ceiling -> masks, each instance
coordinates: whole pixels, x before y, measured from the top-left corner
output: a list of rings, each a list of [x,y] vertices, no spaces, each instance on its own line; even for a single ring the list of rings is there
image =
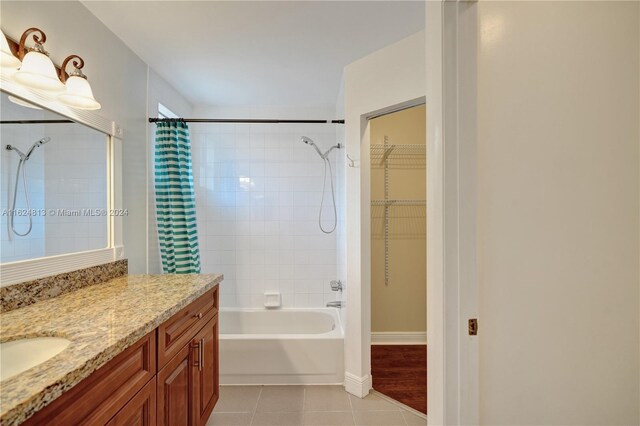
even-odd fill
[[[255,2],[235,1],[83,1],[84,5],[160,75],[168,81],[194,105],[232,106],[335,107],[344,66],[366,55],[424,29],[424,1],[259,1]]]

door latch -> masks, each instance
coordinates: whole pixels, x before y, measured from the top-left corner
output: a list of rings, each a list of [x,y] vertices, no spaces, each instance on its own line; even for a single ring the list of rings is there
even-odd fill
[[[468,334],[472,336],[474,336],[478,334],[478,322],[477,318],[473,318],[468,320]]]

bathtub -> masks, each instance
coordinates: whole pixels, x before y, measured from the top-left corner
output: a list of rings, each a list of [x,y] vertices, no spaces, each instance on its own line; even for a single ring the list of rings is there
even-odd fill
[[[219,313],[220,384],[342,384],[344,380],[344,335],[337,308],[319,308],[317,309],[284,309],[276,310],[254,309],[222,309]]]

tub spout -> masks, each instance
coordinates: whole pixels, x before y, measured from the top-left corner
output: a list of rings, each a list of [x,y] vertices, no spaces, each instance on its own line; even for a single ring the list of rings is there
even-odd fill
[[[344,307],[344,305],[343,301],[331,301],[326,304],[327,307],[342,308]]]

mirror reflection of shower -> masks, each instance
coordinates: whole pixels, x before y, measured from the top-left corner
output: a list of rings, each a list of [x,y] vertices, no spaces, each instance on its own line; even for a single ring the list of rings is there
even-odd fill
[[[318,219],[319,229],[326,234],[330,234],[336,229],[337,223],[337,210],[336,206],[334,186],[332,168],[330,160],[328,157],[331,152],[335,149],[340,149],[342,145],[338,144],[333,146],[324,153],[323,154],[310,137],[302,136],[301,141],[306,144],[312,146],[324,162],[324,172],[322,196],[321,201]],[[331,229],[324,229],[322,223],[322,214],[326,190],[327,166],[329,168],[331,191],[332,200],[334,216],[334,220]]]
[[[34,142],[28,150],[24,153],[16,147],[11,145],[6,145],[6,150],[15,151],[19,156],[19,161],[16,173],[16,177],[13,195],[13,200],[9,212],[9,222],[11,230],[16,236],[26,236],[31,232],[33,225],[32,211],[31,210],[27,185],[26,168],[27,162],[31,157],[35,149],[50,141],[51,137],[45,137]],[[16,205],[19,181],[22,176],[22,184],[26,205],[29,224],[27,229],[23,234],[16,230],[14,220],[16,212]]]

